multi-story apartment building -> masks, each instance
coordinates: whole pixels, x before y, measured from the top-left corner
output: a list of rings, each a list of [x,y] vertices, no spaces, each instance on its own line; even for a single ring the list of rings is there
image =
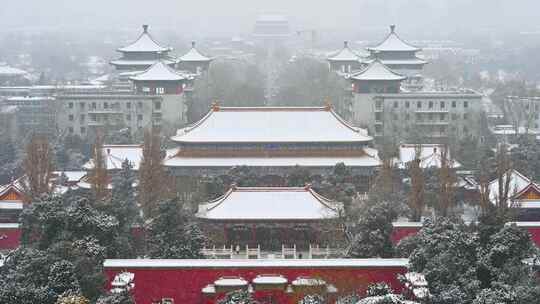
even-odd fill
[[[54,135],[56,131],[56,106],[54,97],[46,96],[28,96],[24,97],[20,96],[10,97],[0,100],[0,104],[4,106],[15,106],[17,109],[16,113],[17,117],[17,132],[20,136],[24,136],[30,132],[50,136]]]
[[[411,92],[402,92],[400,83],[407,78],[393,71],[377,59],[363,70],[354,74],[349,78],[352,83],[353,100],[352,104],[353,122],[357,125],[368,128],[375,137],[392,137],[399,140],[414,139],[418,137],[437,139],[452,137],[460,138],[468,136],[478,136],[479,125],[481,121],[480,116],[482,109],[482,95],[470,90],[425,92],[427,91]]]
[[[133,134],[142,129],[150,126],[161,125],[162,102],[162,98],[158,96],[127,94],[121,94],[112,92],[106,93],[96,94],[64,94],[57,96],[58,112],[58,124],[60,132],[64,132],[71,135],[76,135],[84,137],[94,134],[97,130],[112,131],[127,128]]]

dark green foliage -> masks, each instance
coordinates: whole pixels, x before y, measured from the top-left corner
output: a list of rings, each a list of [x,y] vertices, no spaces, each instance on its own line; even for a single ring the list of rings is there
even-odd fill
[[[398,214],[392,203],[381,201],[383,202],[363,202],[359,209],[358,221],[354,226],[350,228],[350,232],[353,236],[348,251],[347,256],[353,258],[373,258],[377,257],[384,258],[388,258],[393,256],[393,246],[390,237],[393,229],[392,222],[397,218]]]
[[[129,292],[125,291],[126,292],[118,293],[113,293],[105,295],[101,297],[97,300],[96,304],[135,304],[135,303],[132,296]]]
[[[380,283],[374,283],[369,285],[367,289],[366,294],[368,297],[371,296],[382,296],[393,293],[391,288],[388,284],[383,282],[378,282]]]
[[[253,298],[250,293],[246,291],[239,290],[237,291],[229,292],[225,297],[218,302],[218,304],[255,304],[256,302]]]
[[[202,232],[184,208],[183,204],[177,199],[172,199],[160,203],[156,217],[153,219],[149,228],[148,243],[148,255],[153,258],[177,258],[190,259],[202,258],[201,250],[205,242],[205,238]]]
[[[411,271],[422,272],[428,281],[433,303],[479,304],[484,303],[527,303],[538,296],[540,291],[530,267],[522,263],[526,259],[532,257],[536,254],[528,233],[515,226],[498,226],[496,222],[489,222],[485,228],[484,223],[480,222],[479,227],[465,226],[461,221],[440,218],[432,222],[426,222],[423,229],[414,237],[407,241],[407,250],[414,248],[409,258]]]

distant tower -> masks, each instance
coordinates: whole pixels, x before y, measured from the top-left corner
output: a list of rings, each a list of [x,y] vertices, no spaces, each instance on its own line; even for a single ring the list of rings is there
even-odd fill
[[[389,33],[381,43],[367,48],[370,54],[369,58],[365,62],[369,63],[375,59],[379,59],[382,63],[391,69],[403,75],[407,76],[407,80],[403,82],[403,87],[414,91],[422,89],[423,83],[423,68],[427,61],[417,57],[417,53],[422,49],[406,42],[399,37],[395,31],[396,26],[391,24]]]
[[[347,41],[344,41],[343,49],[327,58],[330,65],[330,69],[339,73],[350,73],[357,70],[361,67],[361,61],[360,63],[361,57],[357,53],[350,49]]]
[[[179,58],[179,69],[189,71],[195,74],[200,74],[205,71],[207,71],[212,60],[212,58],[207,57],[197,50],[195,41],[193,41],[191,49],[185,54]]]
[[[118,49],[116,50],[122,54],[121,58],[111,61],[110,64],[114,66],[118,72],[135,71],[143,71],[145,70],[158,61],[162,61],[168,65],[175,66],[177,59],[169,55],[173,48],[161,46],[158,42],[157,43],[148,31],[148,25],[143,25],[143,31],[140,35],[134,42],[127,46]]]

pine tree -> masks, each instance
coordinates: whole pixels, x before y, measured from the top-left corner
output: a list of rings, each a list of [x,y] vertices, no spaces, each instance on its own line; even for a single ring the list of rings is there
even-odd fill
[[[253,298],[249,292],[241,290],[237,290],[239,291],[235,291],[227,293],[225,297],[218,302],[218,304],[255,304],[257,303]]]
[[[152,220],[149,228],[148,255],[154,258],[202,258],[201,250],[205,242],[205,238],[202,232],[185,210],[182,204],[176,199],[171,199],[160,203],[156,215]]]

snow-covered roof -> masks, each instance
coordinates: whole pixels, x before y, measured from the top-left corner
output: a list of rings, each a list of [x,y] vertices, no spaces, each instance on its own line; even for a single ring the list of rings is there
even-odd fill
[[[290,283],[294,286],[322,286],[326,285],[326,281],[323,280],[319,278],[309,277],[299,277],[294,280]]]
[[[365,142],[373,140],[365,130],[349,125],[329,107],[223,107],[215,106],[208,114],[194,125],[178,130],[177,135],[172,137],[173,141],[182,142],[205,143],[222,143],[226,142],[237,143],[248,143],[252,142],[267,143],[302,142]]]
[[[20,225],[19,223],[0,223],[0,229],[17,229],[21,226]]]
[[[136,41],[129,45],[118,49],[119,52],[168,52],[172,50],[170,47],[164,47],[157,43],[153,38],[148,32],[148,25],[143,25],[143,33],[138,37]]]
[[[318,194],[309,187],[237,187],[233,186],[225,195],[209,203],[200,204],[197,217],[205,219],[218,220],[314,220],[337,217],[342,204],[337,202],[332,201]]]
[[[513,169],[509,172],[503,174],[502,179],[504,188],[506,184],[507,178],[509,178],[508,189],[508,199],[512,198],[516,194],[520,192],[530,185],[532,181],[518,171]],[[488,184],[490,202],[495,203],[499,200],[499,179],[497,178],[492,181]]]
[[[196,157],[172,156],[164,161],[164,165],[170,167],[218,167],[229,168],[239,166],[262,167],[293,167],[297,165],[304,167],[332,167],[339,163],[343,163],[349,167],[373,167],[380,166],[381,162],[377,155],[365,155],[356,157],[293,157]]]
[[[108,259],[104,261],[104,268],[117,268],[121,269],[132,268],[226,268],[224,269],[237,268],[266,267],[305,267],[314,268],[337,267],[357,268],[382,267],[408,267],[408,259],[398,258],[387,259],[375,258],[370,259]]]
[[[167,64],[162,61],[157,61],[145,71],[129,78],[130,80],[139,81],[179,81],[184,80],[188,78],[187,76],[176,71]]]
[[[22,202],[8,201],[0,201],[0,210],[22,210],[23,208],[23,204]]]
[[[416,149],[419,149],[420,155],[419,154],[420,162],[420,167],[425,169],[430,167],[441,168],[442,164],[442,151],[446,148],[441,144],[401,144],[399,148],[399,154],[398,167],[403,169],[407,168],[407,164],[412,161],[416,159]],[[457,168],[461,167],[461,164],[455,160],[451,158],[450,152],[448,151],[447,158],[449,161],[449,166],[452,168]]]
[[[214,282],[214,286],[217,287],[236,287],[247,286],[248,282],[244,279],[240,277],[221,277],[215,281]]]
[[[284,276],[280,275],[259,275],[251,281],[255,284],[285,284],[289,281]]]
[[[110,62],[112,65],[119,66],[139,66],[143,67],[150,66],[157,62],[158,61],[162,61],[166,63],[167,64],[171,65],[176,63],[176,60],[175,60],[171,58],[159,58],[161,59],[149,60],[132,60],[120,59],[114,60]],[[139,72],[141,71],[136,71]]]
[[[26,71],[13,67],[6,65],[8,64],[0,63],[0,76],[23,76],[28,74]]]
[[[402,40],[395,32],[395,25],[390,25],[390,32],[384,40],[380,43],[374,46],[366,48],[370,51],[376,51],[374,52],[381,51],[406,51],[408,52],[413,51],[415,52],[420,50],[421,49]]]
[[[385,65],[413,65],[426,64],[427,62],[426,60],[416,57],[408,59],[378,59]],[[362,61],[368,64],[375,60],[371,58]]]
[[[195,42],[192,42],[192,46],[190,50],[185,54],[179,58],[180,62],[207,62],[212,60],[212,59],[206,56],[205,56],[198,51],[195,46]]]
[[[52,173],[58,177],[62,176],[60,175],[65,175],[65,178],[66,176],[68,182],[77,182],[81,180],[87,173],[86,171],[55,171]]]
[[[338,52],[332,55],[327,58],[328,61],[357,61],[361,58],[356,52],[351,50],[348,45],[348,44],[347,40],[346,42],[345,40],[343,49],[342,49]]]
[[[122,168],[122,163],[127,159],[132,166],[132,170],[138,170],[143,154],[143,150],[141,145],[104,145],[102,149],[103,156],[106,161],[106,166],[107,170],[114,170]],[[94,164],[92,159],[82,166],[86,170],[92,170]]]
[[[394,222],[392,223],[393,227],[400,227],[417,228],[422,228],[423,226],[422,222]]]
[[[361,70],[351,75],[349,79],[358,80],[386,80],[390,81],[397,80],[395,81],[405,80],[407,77],[393,71],[388,67],[383,64],[379,59],[374,59],[368,66]]]

